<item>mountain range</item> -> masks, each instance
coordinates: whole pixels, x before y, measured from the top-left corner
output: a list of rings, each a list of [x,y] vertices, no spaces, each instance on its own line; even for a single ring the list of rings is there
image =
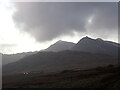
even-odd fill
[[[112,56],[118,56],[118,49],[120,48],[120,44],[113,42],[109,41],[105,41],[99,38],[95,39],[93,39],[89,37],[87,37],[87,36],[83,38],[75,44],[76,43],[68,42],[60,40],[52,45],[43,51],[50,51],[57,52],[65,50],[70,50],[75,51],[86,52],[95,53],[106,54]]]
[[[55,43],[47,48],[47,49],[41,51],[43,51],[50,52],[48,51],[57,52],[67,50],[77,51],[84,52],[97,53],[106,54],[112,56],[118,56],[118,49],[120,49],[120,44],[113,42],[109,41],[105,41],[99,38],[95,39],[90,38],[86,36],[87,37],[82,38],[80,41],[79,40],[77,44],[70,42],[68,42],[60,40]],[[27,53],[22,53],[12,54],[8,55],[10,54],[2,54],[2,62],[3,60],[2,65],[4,65],[10,63],[15,62],[25,57],[26,56],[28,56],[36,53],[38,52],[25,52]]]
[[[30,54],[27,56],[25,55],[21,58],[15,62],[11,61],[13,62],[3,65],[3,74],[17,73],[35,71],[52,71],[64,69],[78,68],[82,69],[95,67],[97,66],[101,66],[111,64],[117,64],[118,62],[118,52],[120,49],[120,44],[109,41],[105,41],[99,38],[97,39],[93,39],[88,37],[84,37],[76,44],[75,44],[71,42],[61,41],[61,40],[52,45],[46,49],[42,51],[35,53]]]

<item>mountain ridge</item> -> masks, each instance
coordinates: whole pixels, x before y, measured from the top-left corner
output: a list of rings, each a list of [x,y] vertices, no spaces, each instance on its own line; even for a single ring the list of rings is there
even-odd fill
[[[89,38],[90,37],[86,37],[82,38],[82,39],[78,41],[79,42],[72,47],[74,48],[71,48],[71,50],[76,51],[88,52],[93,53],[100,53],[103,54],[101,53],[113,56],[118,56],[118,50],[120,45],[117,43],[116,43],[109,41],[105,41],[99,38],[95,39]]]

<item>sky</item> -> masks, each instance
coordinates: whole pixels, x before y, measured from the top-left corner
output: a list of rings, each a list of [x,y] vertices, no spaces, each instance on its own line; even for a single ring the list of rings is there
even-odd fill
[[[102,39],[111,41],[118,42],[118,6],[117,2],[8,2],[8,0],[1,0],[0,3],[0,52],[9,54],[16,53],[34,51],[38,51],[46,48],[52,44],[59,40],[62,40],[77,43],[82,37],[87,36],[88,36],[92,38],[102,38]]]

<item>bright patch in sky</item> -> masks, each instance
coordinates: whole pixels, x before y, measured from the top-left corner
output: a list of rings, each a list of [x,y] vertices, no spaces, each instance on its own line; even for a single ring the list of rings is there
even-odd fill
[[[88,19],[88,23],[91,24],[92,24],[92,20],[93,22],[94,15],[90,16]]]
[[[29,34],[22,31],[22,32],[16,28],[12,18],[12,14],[14,13],[15,9],[12,4],[12,3],[9,2],[9,4],[7,0],[4,1],[5,0],[3,0],[1,1],[0,2],[0,52],[5,53],[15,53],[22,52],[33,51],[42,49],[47,47],[48,46],[39,43],[30,35]]]
[[[92,23],[92,18],[90,18],[89,20],[88,18],[88,23]]]

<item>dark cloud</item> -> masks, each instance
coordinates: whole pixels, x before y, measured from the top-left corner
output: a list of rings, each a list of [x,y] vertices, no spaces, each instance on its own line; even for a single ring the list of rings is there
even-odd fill
[[[94,31],[99,30],[105,30],[105,29],[109,32],[111,32],[117,28],[117,22],[118,24],[117,17],[117,11],[118,13],[117,3],[113,2],[102,2],[104,3],[96,2],[97,3],[89,2],[85,3],[81,2],[70,2],[72,3],[64,2],[48,2],[50,3],[44,2],[18,2],[20,3],[15,3],[16,11],[13,16],[13,18],[17,26],[24,28],[23,30],[30,33],[39,41],[44,41],[51,40],[59,36],[64,35],[72,35],[73,33],[73,31],[80,32],[87,32],[86,27],[88,18],[92,16],[90,15],[94,15],[93,23],[90,28],[94,30]]]

